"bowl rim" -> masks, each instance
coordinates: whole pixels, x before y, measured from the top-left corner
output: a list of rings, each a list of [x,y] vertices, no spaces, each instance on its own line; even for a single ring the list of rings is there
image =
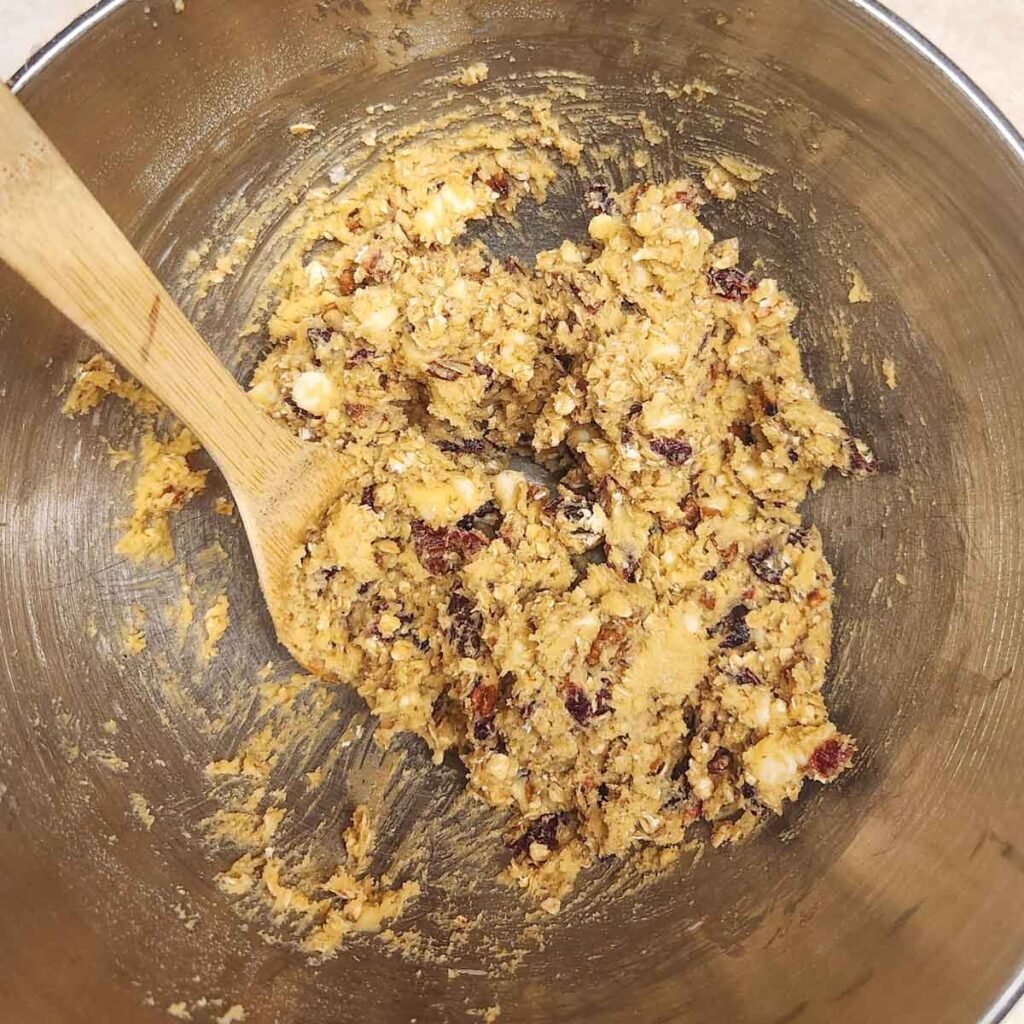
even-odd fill
[[[981,114],[1019,162],[1024,166],[1024,136],[983,89],[942,50],[900,16],[877,0],[844,0],[850,5],[894,34],[906,45],[953,84],[962,97]],[[111,12],[127,4],[130,0],[100,0],[38,48],[8,80],[9,87],[17,94],[54,59]]]
[[[922,60],[952,84],[961,97],[984,119],[1024,172],[1024,136],[983,89],[942,50],[899,15],[877,0],[843,0],[849,5],[896,36]],[[44,70],[50,63],[114,10],[126,5],[130,0],[99,0],[36,50],[9,79],[7,84],[16,95]],[[1008,981],[1002,993],[995,1000],[977,1024],[1000,1024],[1019,1003],[1024,1008],[1024,963],[1017,974]]]

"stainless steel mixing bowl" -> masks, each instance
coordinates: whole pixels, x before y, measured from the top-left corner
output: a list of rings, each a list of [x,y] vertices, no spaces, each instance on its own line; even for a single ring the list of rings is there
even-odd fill
[[[211,879],[228,861],[195,838],[209,804],[202,766],[228,749],[242,722],[209,729],[193,711],[237,698],[276,648],[237,526],[199,506],[178,525],[178,548],[188,558],[217,538],[228,551],[235,626],[211,672],[196,672],[157,612],[176,589],[174,569],[136,568],[114,555],[112,519],[126,508],[126,472],[109,466],[102,440],[130,433],[130,420],[112,405],[80,425],[59,416],[60,390],[88,346],[33,293],[0,268],[0,944],[0,1018],[11,1023],[160,1021],[179,999],[203,1022],[239,1002],[252,1022],[456,1021],[497,1001],[506,1021],[951,1022],[999,1019],[1019,987],[1024,949],[1024,711],[1021,439],[1024,435],[1024,158],[1021,139],[953,67],[870,0],[320,0],[195,0],[178,16],[167,2],[102,2],[18,76],[20,97],[242,375],[249,363],[234,343],[259,275],[242,273],[202,307],[181,290],[176,271],[186,250],[212,232],[222,240],[298,158],[317,160],[316,140],[296,143],[286,125],[309,118],[342,134],[359,125],[368,104],[409,95],[428,77],[483,55],[496,78],[551,67],[591,75],[608,113],[646,109],[680,128],[655,153],[654,174],[694,170],[700,158],[730,151],[775,168],[761,191],[709,211],[717,230],[734,232],[800,300],[807,362],[824,396],[877,450],[885,471],[872,482],[833,481],[812,508],[837,569],[840,590],[830,697],[837,721],[861,739],[860,765],[832,789],[814,792],[750,843],[681,867],[618,902],[600,895],[625,870],[603,865],[513,977],[485,978],[489,952],[469,946],[449,964],[413,964],[362,941],[318,968],[243,923]],[[428,931],[445,886],[464,887],[465,906],[513,926],[516,900],[491,884],[467,885],[457,843],[439,840],[429,888],[406,922]],[[395,835],[457,807],[458,767],[413,772],[388,826]],[[366,741],[352,746],[302,828],[341,812],[381,759]],[[129,604],[151,610],[148,652],[126,660],[116,640]],[[656,71],[666,80],[708,79],[720,88],[701,103],[644,90]],[[844,268],[859,267],[876,295],[873,304],[849,306]],[[125,811],[133,791],[144,792],[157,815],[151,832],[139,831]],[[129,767],[117,773],[93,754],[106,743]],[[883,386],[878,362],[893,357],[900,386]],[[608,118],[591,118],[592,132],[626,132]],[[339,693],[343,716],[364,715],[356,700]],[[448,831],[487,825],[485,810]],[[421,748],[407,743],[406,761],[423,763]],[[162,681],[181,676],[180,700]],[[566,210],[581,183],[566,183]]]

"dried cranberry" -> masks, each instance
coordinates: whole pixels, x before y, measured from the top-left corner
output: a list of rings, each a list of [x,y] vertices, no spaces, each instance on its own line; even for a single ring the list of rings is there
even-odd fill
[[[857,475],[872,475],[878,472],[879,464],[872,452],[861,442],[856,439],[850,438],[846,443],[849,459],[849,467],[851,472]]]
[[[431,376],[437,379],[448,382],[455,381],[463,376],[464,372],[460,367],[450,363],[444,363],[436,361],[432,361],[426,367],[426,372]]]
[[[307,329],[307,338],[312,344],[324,345],[330,342],[332,335],[332,331],[328,328],[324,326],[312,326]]]
[[[528,853],[532,844],[537,843],[549,849],[554,849],[556,846],[559,815],[554,813],[550,813],[537,818],[529,824],[524,834],[510,844],[510,848],[518,855],[524,855]]]
[[[809,759],[806,769],[809,774],[819,781],[828,781],[834,778],[852,764],[853,748],[837,739],[833,738],[825,741],[816,748]]]
[[[734,675],[735,680],[742,685],[750,685],[754,686],[761,685],[761,681],[757,674],[747,667],[741,667]]]
[[[707,581],[712,581],[716,579],[718,575],[718,569],[712,568],[705,571],[702,575],[702,580]]]
[[[805,547],[810,531],[808,527],[801,527],[796,530],[790,532],[787,538],[788,543],[796,547]]]
[[[594,715],[595,717],[610,713],[614,710],[611,705],[611,689],[606,685],[600,688],[596,696]]]
[[[737,268],[714,269],[708,270],[706,276],[712,292],[720,297],[735,301],[741,301],[749,296],[754,291],[755,285],[751,277]]]
[[[735,421],[730,425],[729,430],[730,434],[739,440],[744,446],[751,447],[755,442],[755,436],[753,432],[751,424],[740,421]]]
[[[585,692],[579,687],[570,683],[566,688],[564,698],[564,703],[567,711],[578,724],[585,725],[594,712]]]
[[[588,187],[586,194],[586,202],[588,210],[594,214],[612,214],[616,209],[616,205],[609,188],[605,183],[597,182]]]
[[[473,734],[475,739],[482,742],[488,739],[494,733],[494,719],[493,718],[477,719],[473,724]]]
[[[372,484],[365,487],[362,492],[360,500],[360,505],[375,510],[375,485]]]
[[[448,703],[448,688],[447,684],[432,702],[431,715],[432,720],[435,724],[439,724],[443,719]]]
[[[750,632],[746,620],[749,610],[745,604],[737,604],[719,623],[717,628],[722,637],[721,646],[728,649],[736,648],[744,645],[750,640]]]
[[[763,546],[748,556],[747,561],[753,573],[764,582],[774,585],[781,581],[784,569],[777,561],[775,551],[769,546]]]
[[[453,528],[433,528],[420,521],[412,523],[412,537],[417,557],[430,574],[439,575],[457,571],[477,554],[487,543],[487,539],[474,532]]]
[[[744,782],[741,787],[741,794],[744,798],[749,800],[755,798],[756,792],[754,786],[749,783]]]
[[[450,597],[447,610],[450,621],[448,637],[453,647],[461,657],[477,659],[487,649],[482,637],[484,625],[483,616],[472,601],[459,591],[453,591]]]
[[[483,439],[472,438],[459,441],[441,440],[436,442],[437,447],[442,451],[451,454],[482,454],[487,449],[487,443]]]
[[[488,501],[473,512],[464,517],[458,521],[457,526],[462,529],[467,530],[475,529],[480,527],[481,521],[490,519],[499,513],[499,509],[497,505],[494,501]]]
[[[376,350],[365,348],[361,348],[356,350],[346,357],[345,366],[350,369],[362,363],[367,361],[376,355]],[[386,376],[382,375],[384,384],[388,381]]]
[[[692,447],[687,441],[677,438],[654,438],[649,442],[651,450],[661,456],[671,465],[677,466],[685,464],[692,457],[693,451]]]

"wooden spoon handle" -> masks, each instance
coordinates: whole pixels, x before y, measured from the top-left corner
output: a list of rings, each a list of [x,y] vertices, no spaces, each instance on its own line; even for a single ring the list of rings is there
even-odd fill
[[[299,442],[262,413],[248,399],[135,250],[7,87],[0,86],[0,256],[58,309],[100,345],[187,424],[216,461],[233,489],[256,496],[267,488],[276,467],[293,454]]]

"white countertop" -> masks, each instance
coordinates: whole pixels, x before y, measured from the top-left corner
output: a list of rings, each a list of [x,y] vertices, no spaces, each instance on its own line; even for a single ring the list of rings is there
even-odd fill
[[[1024,2],[1020,0],[888,0],[888,6],[929,38],[956,62],[997,104],[1016,125],[1024,131],[1024,79],[1018,62],[1024,49]],[[32,52],[74,18],[93,6],[94,0],[0,0],[0,17],[4,30],[0,37],[0,76],[5,78],[14,72]],[[1024,1007],[1022,1003],[1006,1019],[1005,1024],[1024,1024]],[[173,0],[147,0],[154,6],[171,4]]]

